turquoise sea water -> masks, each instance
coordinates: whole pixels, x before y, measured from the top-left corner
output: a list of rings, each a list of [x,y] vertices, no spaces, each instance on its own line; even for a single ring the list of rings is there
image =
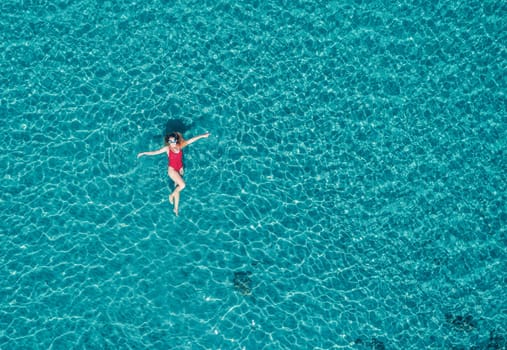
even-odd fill
[[[3,0],[0,5],[0,167],[0,349],[505,349],[507,341],[506,127],[507,5],[504,1],[240,1],[181,1]],[[164,156],[135,159],[138,152],[161,148],[163,134],[177,124],[184,125],[186,138],[208,131],[213,135],[190,146],[185,151],[186,183],[177,219],[166,199],[171,189]]]

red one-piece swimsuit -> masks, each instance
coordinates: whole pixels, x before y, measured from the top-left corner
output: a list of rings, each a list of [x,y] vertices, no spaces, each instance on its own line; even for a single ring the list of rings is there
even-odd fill
[[[180,171],[183,166],[183,152],[180,148],[180,150],[178,153],[174,152],[170,149],[168,155],[169,166],[171,167],[178,172]]]

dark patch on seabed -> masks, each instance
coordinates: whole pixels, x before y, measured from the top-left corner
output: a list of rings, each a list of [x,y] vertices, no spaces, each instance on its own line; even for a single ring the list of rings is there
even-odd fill
[[[490,333],[488,343],[486,347],[487,350],[507,350],[507,335],[505,334],[498,334],[498,330],[492,330],[494,331],[490,331]]]
[[[370,349],[375,350],[385,350],[386,348],[384,342],[376,338],[371,338],[371,340],[367,341],[363,341],[363,340],[359,338],[355,340],[355,344],[359,346],[364,346]]]
[[[240,294],[247,295],[251,295],[252,283],[251,277],[250,277],[252,273],[249,271],[237,271],[239,272],[234,272],[234,277],[233,282],[235,289],[242,293]]]
[[[462,331],[466,331],[468,332],[473,330],[477,328],[477,321],[470,315],[463,315],[465,316],[460,315],[446,314],[445,317],[446,321],[452,326],[456,329]]]
[[[489,332],[489,337],[486,342],[484,339],[481,343],[468,347],[461,347],[458,349],[483,350],[507,350],[507,335],[500,330],[496,329]],[[447,313],[445,316],[445,321],[455,330],[461,332],[465,332],[469,333],[473,331],[480,331],[479,327],[479,323],[471,314],[457,315]]]

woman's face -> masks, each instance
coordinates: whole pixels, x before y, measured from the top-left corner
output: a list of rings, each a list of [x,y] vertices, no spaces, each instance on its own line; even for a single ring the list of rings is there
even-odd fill
[[[168,139],[168,143],[170,147],[170,148],[174,149],[177,148],[177,141],[175,137],[169,137]]]

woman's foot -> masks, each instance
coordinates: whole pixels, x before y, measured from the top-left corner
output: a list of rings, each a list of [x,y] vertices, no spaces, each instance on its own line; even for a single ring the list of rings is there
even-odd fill
[[[178,209],[176,205],[175,204],[175,196],[177,195],[173,194],[170,194],[168,198],[170,203],[170,204],[174,206],[173,212],[174,212],[177,217],[178,215]]]

